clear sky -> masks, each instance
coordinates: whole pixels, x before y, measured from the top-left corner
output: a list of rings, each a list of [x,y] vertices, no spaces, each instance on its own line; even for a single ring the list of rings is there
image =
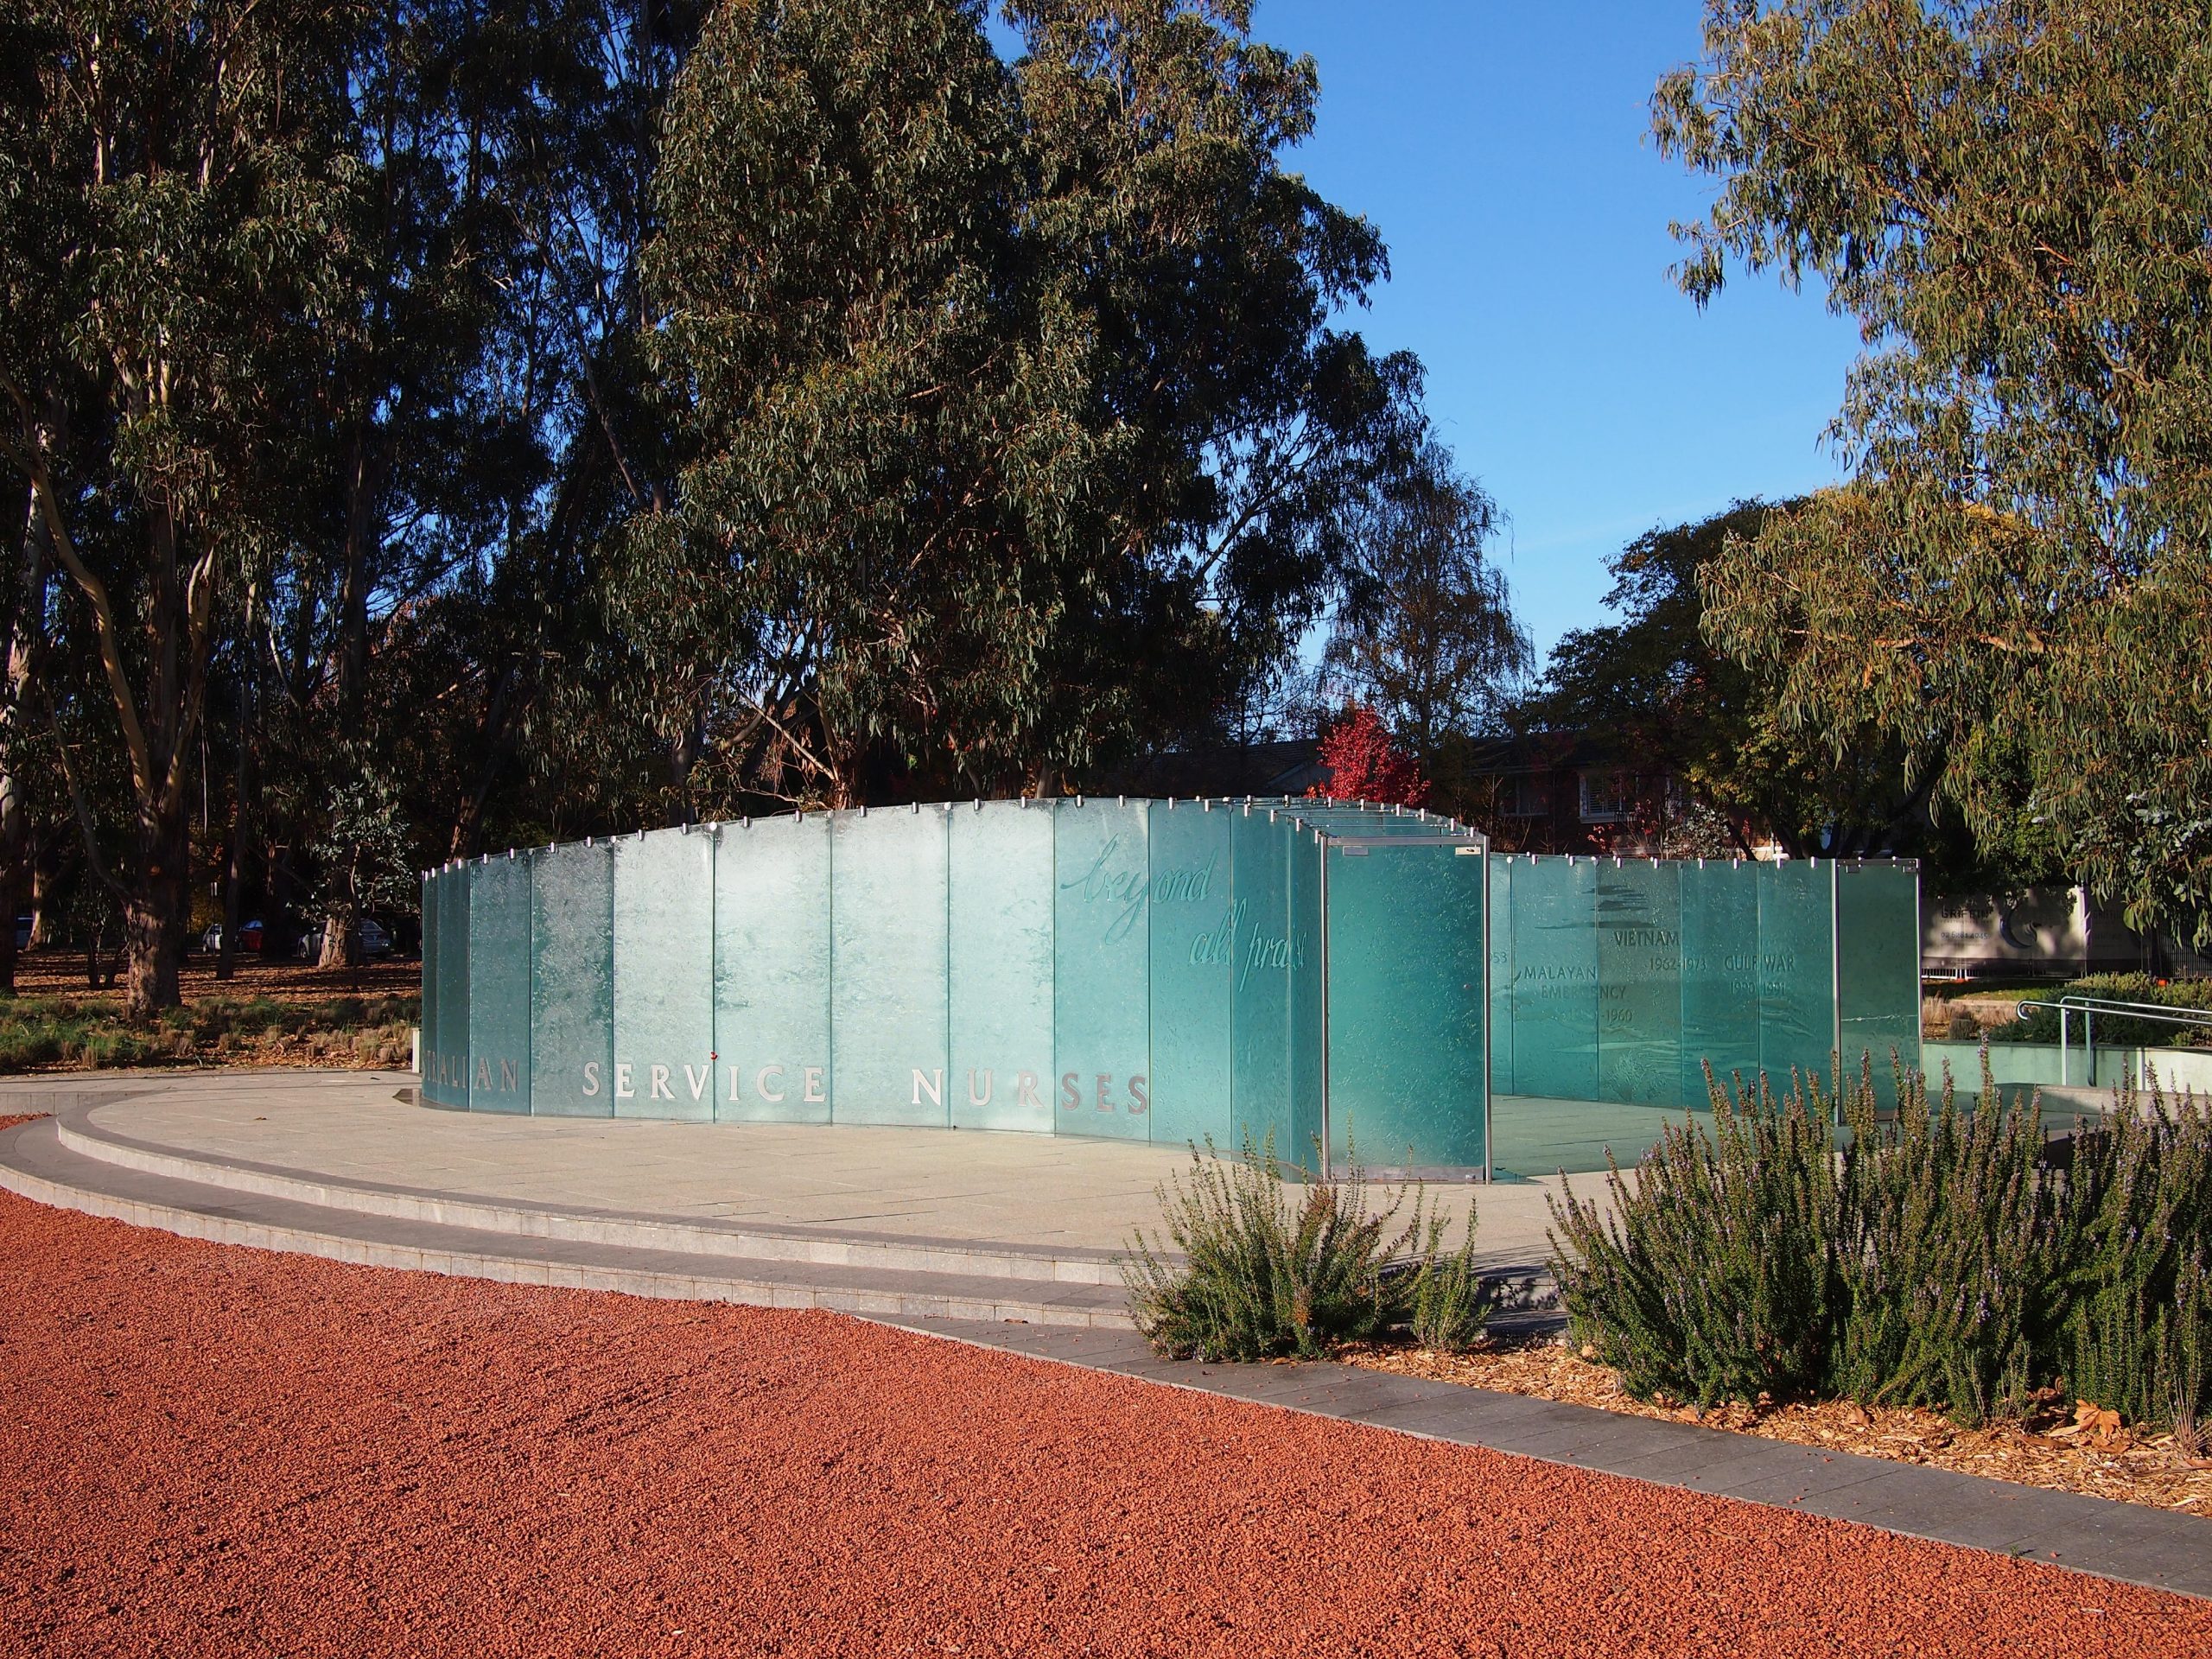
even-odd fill
[[[1254,33],[1318,60],[1322,92],[1316,135],[1287,159],[1331,200],[1375,221],[1391,251],[1392,279],[1357,324],[1379,349],[1412,348],[1427,365],[1430,409],[1465,469],[1481,479],[1511,521],[1497,550],[1541,660],[1563,630],[1605,620],[1605,557],[1646,529],[1703,516],[1742,496],[1782,497],[1834,480],[1838,469],[1821,435],[1837,409],[1858,335],[1810,289],[1793,295],[1771,278],[1737,279],[1701,314],[1667,276],[1679,253],[1667,225],[1698,216],[1713,186],[1660,156],[1647,137],[1649,96],[1660,74],[1698,53],[1699,0],[1602,0],[1571,6],[1484,0],[1259,0]]]

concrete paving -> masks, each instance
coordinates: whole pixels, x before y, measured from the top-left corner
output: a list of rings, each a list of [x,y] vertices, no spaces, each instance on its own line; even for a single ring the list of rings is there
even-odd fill
[[[1157,1227],[1159,1185],[1190,1167],[1190,1149],[1021,1134],[887,1128],[512,1116],[429,1110],[398,1097],[415,1080],[402,1073],[242,1071],[195,1076],[118,1074],[103,1085],[22,1079],[0,1083],[0,1113],[88,1106],[92,1128],[190,1157],[301,1173],[334,1183],[411,1189],[550,1206],[751,1225],[1118,1252],[1138,1227]],[[1424,1190],[1449,1219],[1454,1241],[1471,1206],[1479,1211],[1478,1243],[1486,1266],[1539,1265],[1548,1255],[1548,1199],[1563,1187],[1556,1177],[1491,1186],[1439,1183]],[[1573,1178],[1576,1192],[1601,1193],[1602,1177]]]

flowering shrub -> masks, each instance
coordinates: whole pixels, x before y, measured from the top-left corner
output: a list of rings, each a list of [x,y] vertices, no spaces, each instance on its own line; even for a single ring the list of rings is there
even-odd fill
[[[2034,1108],[2003,1103],[1986,1070],[1981,1092],[1970,1104],[1958,1100],[1948,1078],[1935,1101],[1916,1073],[1901,1078],[1896,1117],[1878,1122],[1870,1076],[1843,1091],[1843,1135],[1816,1077],[1777,1097],[1766,1084],[1712,1091],[1712,1126],[1672,1126],[1629,1181],[1611,1168],[1611,1218],[1571,1195],[1554,1205],[1554,1272],[1577,1339],[1594,1345],[1633,1393],[1713,1401],[1829,1393],[1872,1403],[1931,1405],[1969,1423],[2020,1413],[2036,1391],[2052,1386],[2195,1446],[2212,1363],[2212,1109],[2194,1100],[2118,1094],[2111,1111],[2055,1147],[2039,1134]]]
[[[1323,734],[1319,746],[1319,759],[1331,772],[1330,783],[1309,790],[1309,795],[1414,807],[1426,806],[1430,789],[1414,760],[1398,749],[1378,715],[1370,708],[1355,705]]]

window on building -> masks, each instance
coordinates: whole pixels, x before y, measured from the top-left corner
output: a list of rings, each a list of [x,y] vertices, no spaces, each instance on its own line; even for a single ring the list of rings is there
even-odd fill
[[[1631,779],[1626,772],[1618,771],[1592,771],[1580,774],[1580,817],[1584,823],[1612,823],[1629,817],[1632,804]]]
[[[1533,774],[1523,773],[1513,776],[1507,780],[1506,802],[1507,816],[1517,818],[1535,818],[1546,816],[1549,810],[1548,793],[1543,780]]]

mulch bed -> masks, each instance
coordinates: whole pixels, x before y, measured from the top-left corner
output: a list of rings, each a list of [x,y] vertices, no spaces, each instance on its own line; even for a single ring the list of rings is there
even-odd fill
[[[1464,1356],[1376,1346],[1347,1348],[1340,1357],[1348,1363],[1377,1370],[1530,1395],[1643,1416],[1700,1423],[1710,1427],[2191,1513],[2212,1520],[2212,1457],[2186,1456],[2171,1434],[2138,1437],[2117,1423],[2055,1398],[2042,1402],[2024,1423],[1965,1429],[1933,1410],[1866,1407],[1839,1401],[1760,1406],[1730,1403],[1700,1410],[1693,1405],[1641,1401],[1623,1389],[1617,1372],[1558,1338],[1544,1338],[1483,1347]]]
[[[1830,1521],[944,1343],[831,1315],[659,1301],[401,1273],[183,1240],[0,1198],[0,1651],[73,1655],[2171,1655],[2212,1651],[2212,1605]]]

